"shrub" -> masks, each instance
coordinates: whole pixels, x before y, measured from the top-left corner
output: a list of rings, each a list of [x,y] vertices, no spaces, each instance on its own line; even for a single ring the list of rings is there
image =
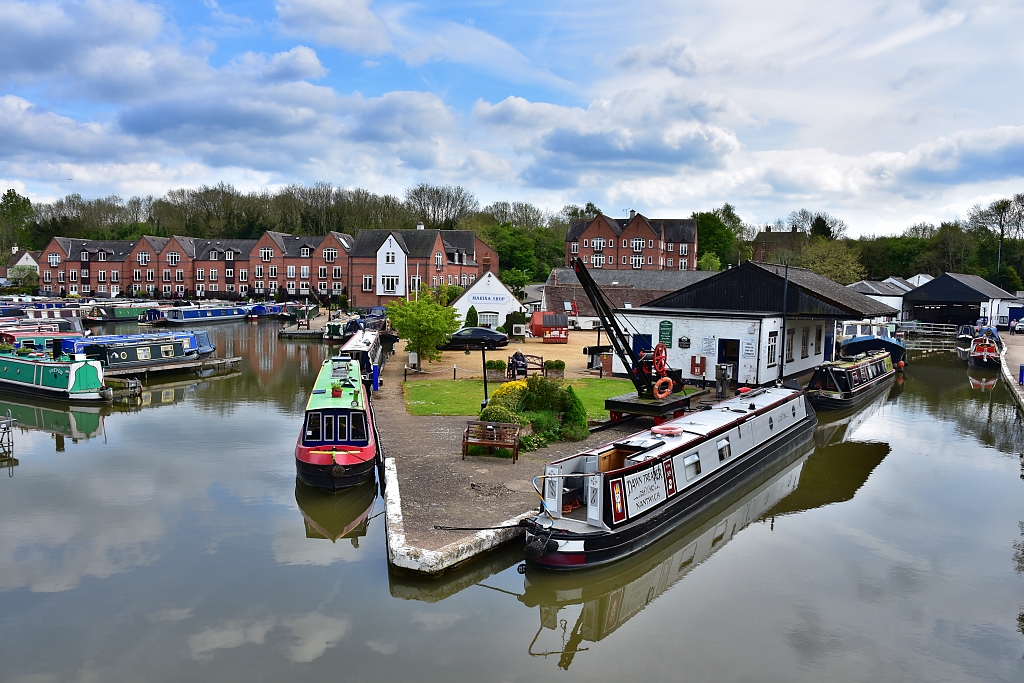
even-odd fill
[[[511,336],[512,334],[514,324],[526,324],[527,319],[526,314],[520,311],[513,311],[507,315],[502,325],[505,333]]]
[[[483,421],[518,424],[519,420],[517,416],[514,412],[503,406],[499,405],[489,405],[480,413],[479,419]]]
[[[585,407],[582,402],[572,388],[568,387],[564,392],[565,410],[562,419],[561,437],[566,440],[577,441],[586,438],[589,434]]]
[[[498,370],[503,371],[507,369],[507,364],[505,361],[498,359],[500,360],[490,360],[486,361],[485,366],[485,370]]]
[[[523,379],[510,382],[505,382],[492,393],[489,405],[499,405],[505,407],[514,412],[518,411],[527,387],[527,382]]]
[[[553,360],[544,360],[544,368],[551,370],[564,371],[565,367],[565,362],[562,360],[555,359]]]
[[[471,306],[467,312],[464,327],[474,327],[478,326],[478,313],[475,306]]]
[[[532,428],[534,434],[543,435],[549,440],[557,439],[561,426],[558,417],[553,411],[541,411],[528,416],[524,415],[530,420]]]
[[[547,410],[561,413],[562,405],[561,381],[557,380],[551,380],[538,375],[532,375],[526,379],[527,387],[522,402],[522,409],[530,411],[543,411]]]

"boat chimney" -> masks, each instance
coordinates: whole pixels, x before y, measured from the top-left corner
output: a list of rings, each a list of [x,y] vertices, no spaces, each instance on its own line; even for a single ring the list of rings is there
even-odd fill
[[[421,221],[417,223],[416,228],[418,230],[424,230],[424,223]]]

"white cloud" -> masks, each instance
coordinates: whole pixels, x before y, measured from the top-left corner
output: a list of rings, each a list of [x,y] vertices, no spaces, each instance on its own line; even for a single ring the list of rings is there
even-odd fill
[[[379,54],[391,51],[392,47],[385,24],[376,14],[367,0],[282,0],[275,5],[280,23],[287,34],[313,38],[319,43],[353,51],[362,54]]]
[[[288,655],[290,660],[297,663],[306,663],[317,659],[346,636],[351,629],[351,625],[348,619],[330,617],[319,613],[312,613],[304,616],[286,618],[282,620],[283,625],[290,629],[292,637],[296,640],[288,646]]]
[[[191,659],[202,661],[207,661],[211,659],[216,651],[222,649],[232,649],[248,644],[262,645],[269,631],[273,628],[274,618],[256,618],[252,619],[230,621],[220,626],[206,629],[189,637],[188,642]]]
[[[243,73],[272,81],[296,81],[319,78],[327,75],[327,69],[323,66],[314,50],[304,46],[298,46],[286,52],[270,55],[247,52],[232,60],[233,64]]]

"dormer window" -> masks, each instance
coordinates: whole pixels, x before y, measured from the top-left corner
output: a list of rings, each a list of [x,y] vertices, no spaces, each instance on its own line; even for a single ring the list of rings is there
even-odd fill
[[[225,251],[225,252],[224,256],[226,261],[233,261],[234,259],[234,252],[230,251]]]
[[[98,251],[97,256],[98,261],[105,262],[107,254],[103,251]]]
[[[309,257],[310,255],[310,248],[308,247],[302,247],[300,251],[300,256],[304,258]]]
[[[218,260],[218,251],[214,250],[210,252],[209,256],[209,260]]]
[[[80,255],[80,261],[85,262],[89,261],[89,254],[88,252],[83,250]]]

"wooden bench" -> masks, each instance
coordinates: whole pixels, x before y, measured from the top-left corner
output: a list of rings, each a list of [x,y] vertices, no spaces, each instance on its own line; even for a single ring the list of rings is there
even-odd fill
[[[526,361],[526,367],[520,369],[523,375],[528,375],[531,370],[535,370],[539,372],[543,372],[544,366],[544,360],[542,356],[526,354],[523,355]],[[512,380],[518,379],[516,373],[517,369],[514,365],[514,360],[513,356],[509,356],[507,364],[507,379]]]
[[[462,446],[462,459],[465,460],[469,446],[502,447],[511,449],[513,453],[513,463],[517,462],[520,444],[520,425],[516,424],[480,421],[468,421],[464,432]]]

